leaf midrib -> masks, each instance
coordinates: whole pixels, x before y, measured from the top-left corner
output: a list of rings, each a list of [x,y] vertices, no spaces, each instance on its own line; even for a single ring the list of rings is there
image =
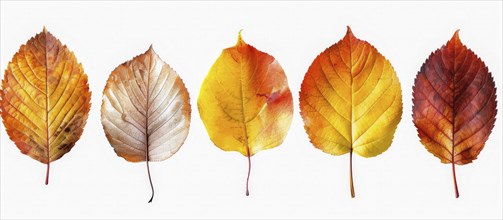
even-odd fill
[[[241,110],[242,116],[243,129],[244,135],[244,140],[246,147],[247,156],[249,157],[250,155],[250,149],[248,141],[248,137],[247,124],[245,110],[244,96],[243,85],[243,56],[240,52],[240,63],[239,61],[240,66],[240,92],[241,96],[240,100],[241,102],[241,106],[242,112]]]
[[[48,50],[47,43],[48,45],[47,35],[48,35],[44,30],[45,50],[45,64],[46,70],[45,79],[45,86],[46,104],[45,108],[46,118],[46,138],[47,156],[48,160],[47,163],[49,167],[50,161],[50,138],[49,119],[49,97],[50,99],[49,92],[48,77],[49,73],[48,58]]]

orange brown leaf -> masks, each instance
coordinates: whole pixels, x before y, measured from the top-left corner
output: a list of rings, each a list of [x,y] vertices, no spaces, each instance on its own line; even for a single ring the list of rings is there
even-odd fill
[[[442,163],[448,163],[452,165],[456,197],[459,197],[455,171],[455,165],[462,165],[470,163],[477,158],[494,126],[496,111],[496,90],[493,78],[487,67],[481,59],[461,42],[457,30],[452,38],[443,46],[432,53],[422,66],[416,77],[413,89],[413,121],[417,129],[420,140],[429,152],[440,159]]]
[[[71,51],[49,32],[45,29],[20,47],[7,67],[2,84],[1,100],[2,118],[7,132],[21,152],[47,165],[46,185],[48,184],[50,163],[57,160],[70,151],[82,134],[90,108],[90,94],[87,77],[81,65]]]

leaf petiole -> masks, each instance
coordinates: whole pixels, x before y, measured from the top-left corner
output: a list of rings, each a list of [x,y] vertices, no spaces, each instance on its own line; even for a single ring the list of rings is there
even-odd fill
[[[247,152],[248,164],[248,171],[246,183],[246,196],[249,196],[249,181],[251,170],[251,159],[250,155],[249,148],[247,148]]]
[[[456,198],[459,198],[459,194],[457,182],[455,168],[455,164],[454,162],[450,163],[452,164],[452,170],[454,183],[455,193]]]
[[[353,198],[355,197],[355,193],[353,181],[352,163],[352,157],[353,151],[351,148],[350,153],[350,185],[351,197]]]

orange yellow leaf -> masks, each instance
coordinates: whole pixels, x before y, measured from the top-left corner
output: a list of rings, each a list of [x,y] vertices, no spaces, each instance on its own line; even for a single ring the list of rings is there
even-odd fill
[[[275,58],[263,52],[244,42],[240,32],[236,46],[224,50],[211,68],[201,87],[198,100],[198,109],[209,136],[215,145],[225,151],[237,151],[248,158],[249,166],[248,177],[249,178],[251,164],[250,157],[260,151],[272,148],[281,144],[287,133],[291,123],[293,109],[292,102],[292,96],[288,86],[287,78],[282,68]],[[248,179],[246,193],[248,195]]]
[[[57,160],[70,151],[82,134],[90,108],[90,94],[87,77],[83,70],[82,66],[71,51],[49,32],[45,29],[20,47],[7,67],[2,84],[1,101],[2,117],[7,133],[22,153],[27,155],[47,165],[46,185],[48,184],[50,163]]]
[[[370,44],[355,37],[348,26],[346,36],[341,40],[318,55],[309,68],[302,83],[300,94],[300,102],[301,114],[304,121],[306,131],[313,145],[324,152],[334,155],[342,155],[350,152],[350,168],[352,165],[352,152],[364,157],[374,157],[387,150],[391,145],[395,131],[402,115],[402,103],[401,88],[396,74],[390,62],[383,56]],[[354,194],[351,167],[350,174],[350,186],[352,198]]]

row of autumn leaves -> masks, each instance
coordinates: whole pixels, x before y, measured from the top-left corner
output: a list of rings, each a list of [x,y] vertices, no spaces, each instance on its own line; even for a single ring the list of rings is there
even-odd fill
[[[402,114],[402,97],[400,84],[391,63],[370,44],[355,37],[349,27],[345,37],[318,55],[309,68],[302,83],[300,94],[300,108],[306,131],[313,145],[324,152],[334,155],[350,154],[351,159],[354,152],[364,157],[377,156],[389,148]],[[48,183],[50,163],[60,158],[73,147],[82,134],[90,108],[90,93],[86,75],[72,52],[45,29],[20,47],[5,71],[0,99],[3,121],[9,136],[23,153],[47,165],[46,185]],[[282,143],[290,127],[293,112],[292,97],[283,68],[273,57],[244,42],[239,33],[237,44],[224,50],[211,68],[202,85],[198,99],[198,109],[209,136],[215,145],[225,151],[237,151],[248,158],[247,196],[251,162],[250,157],[259,151],[276,147]],[[423,146],[444,163],[452,164],[456,197],[458,193],[455,174],[455,166],[469,163],[476,159],[494,126],[496,112],[496,91],[494,81],[488,69],[476,54],[462,44],[457,31],[448,43],[432,53],[418,72],[413,90],[413,120]],[[120,65],[110,74],[104,90],[101,108],[101,121],[107,138],[117,154],[131,162],[146,161],[152,193],[149,203],[153,200],[154,190],[148,168],[149,161],[162,161],[173,155],[182,145],[188,134],[191,115],[188,92],[178,74],[151,49]],[[351,171],[350,173],[351,196],[355,197]]]

